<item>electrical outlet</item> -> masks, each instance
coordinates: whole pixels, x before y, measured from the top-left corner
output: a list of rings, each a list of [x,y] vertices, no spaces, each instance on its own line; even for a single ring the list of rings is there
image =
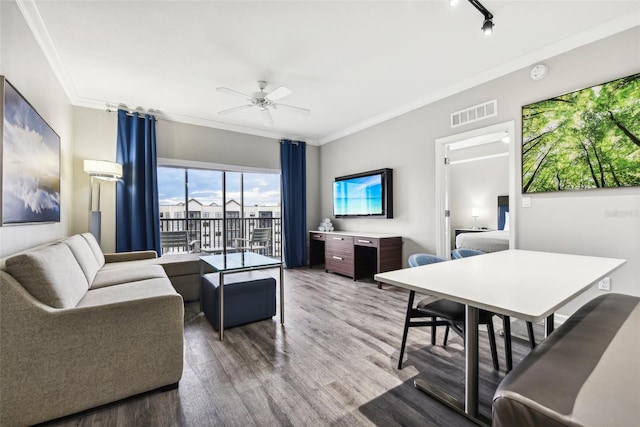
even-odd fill
[[[611,290],[610,283],[610,278],[608,277],[606,277],[599,281],[598,285],[598,289],[600,290],[609,291]]]

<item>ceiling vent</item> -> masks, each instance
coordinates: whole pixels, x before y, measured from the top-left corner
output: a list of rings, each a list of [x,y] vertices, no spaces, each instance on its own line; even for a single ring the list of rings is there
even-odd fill
[[[490,101],[470,107],[464,109],[456,112],[451,113],[451,126],[452,128],[486,119],[492,117],[497,116],[497,99],[495,99]]]

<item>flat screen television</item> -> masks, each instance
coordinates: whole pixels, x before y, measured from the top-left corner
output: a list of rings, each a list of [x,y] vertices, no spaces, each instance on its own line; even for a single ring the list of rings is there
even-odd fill
[[[527,105],[522,107],[522,193],[529,193],[602,188],[640,186],[640,74],[636,74]]]
[[[335,218],[356,217],[368,217],[393,218],[393,194],[392,169],[387,168],[335,178],[333,185],[333,200],[334,214]]]

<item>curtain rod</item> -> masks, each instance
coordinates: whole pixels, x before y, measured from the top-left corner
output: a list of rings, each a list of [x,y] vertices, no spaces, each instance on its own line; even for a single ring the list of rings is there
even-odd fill
[[[153,113],[151,111],[147,111],[131,110],[127,108],[117,107],[107,105],[106,110],[108,112],[116,112],[121,109],[122,110],[126,111],[127,116],[133,116],[133,114],[137,112],[138,113],[144,115],[151,115],[155,121],[159,120],[157,116]]]
[[[285,139],[281,139],[279,142],[280,144],[289,143],[290,143],[297,146],[298,145],[302,143],[304,144],[306,142],[302,141],[297,141]]]

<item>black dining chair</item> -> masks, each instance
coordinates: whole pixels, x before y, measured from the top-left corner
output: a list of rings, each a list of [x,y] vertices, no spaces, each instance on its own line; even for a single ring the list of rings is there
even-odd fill
[[[398,369],[402,369],[402,362],[409,328],[431,326],[431,344],[436,345],[436,326],[447,326],[446,336],[450,327],[464,339],[465,305],[431,296],[421,299],[414,308],[415,291],[410,290],[398,365]],[[493,320],[495,314],[484,310],[480,310],[478,324],[486,324],[494,369],[499,369]],[[408,260],[409,267],[416,267],[446,261],[445,259],[429,254],[412,254]],[[431,320],[412,320],[427,318]]]
[[[511,326],[510,317],[505,315],[497,315],[503,319],[503,329],[505,344],[505,356],[507,367],[507,371],[511,371],[513,366],[512,357]],[[485,254],[485,252],[477,250],[465,248],[460,248],[458,249],[454,249],[451,254],[453,259],[457,259]],[[531,349],[532,349],[536,346],[532,323],[527,321],[526,323],[529,341]],[[445,340],[444,345],[446,345],[447,335],[445,332]]]

